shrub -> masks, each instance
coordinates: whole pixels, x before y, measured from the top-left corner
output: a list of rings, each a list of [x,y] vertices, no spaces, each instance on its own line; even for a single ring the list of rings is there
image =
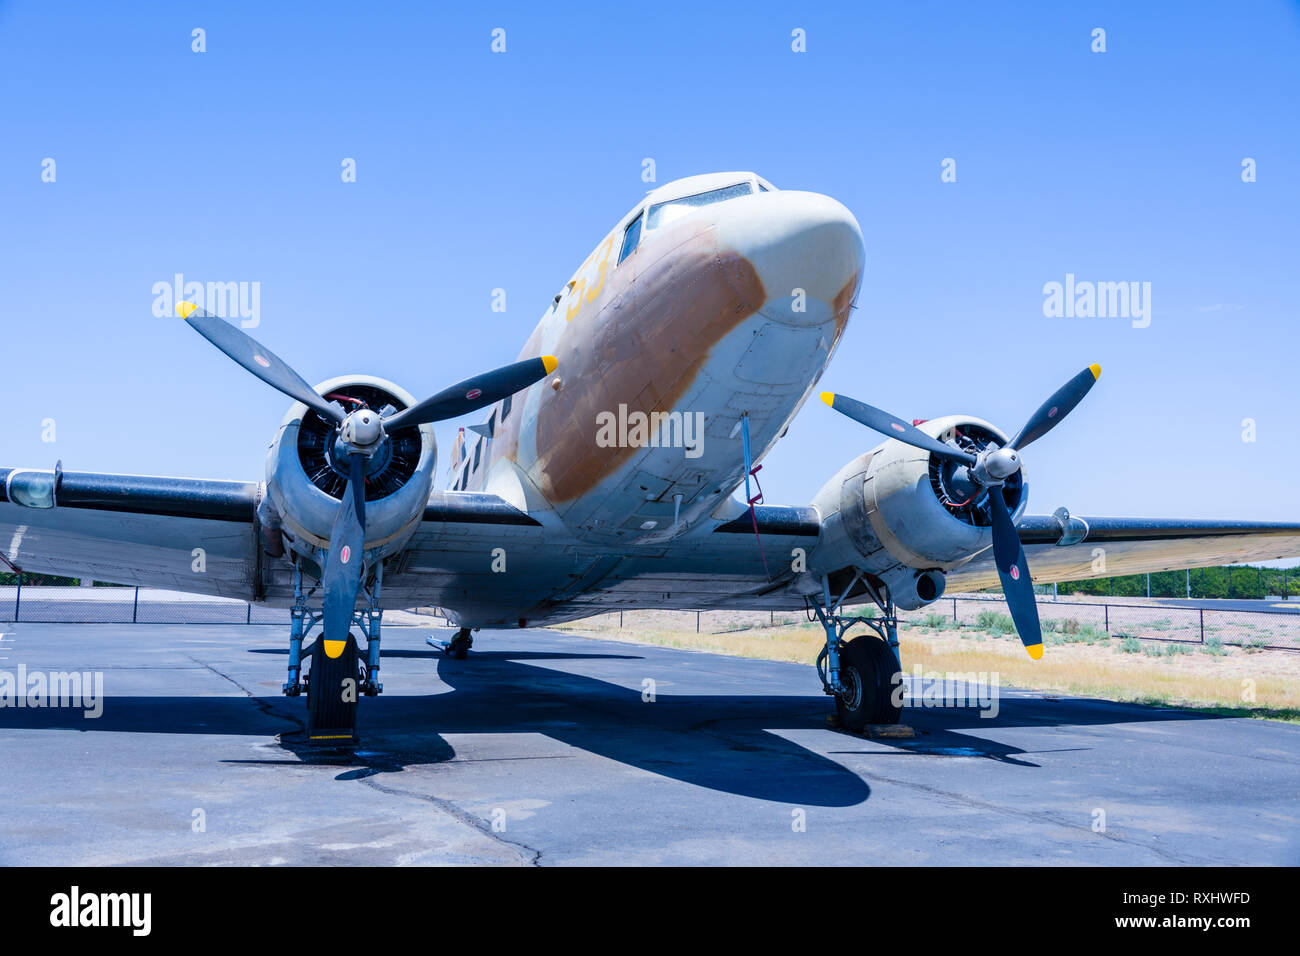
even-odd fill
[[[1203,652],[1214,656],[1223,656],[1227,654],[1220,637],[1214,636],[1207,639],[1202,649]]]
[[[1141,644],[1135,637],[1125,637],[1121,642],[1119,650],[1124,653],[1138,653],[1141,649]]]
[[[1015,624],[1009,615],[991,611],[981,611],[977,619],[977,626],[991,633],[1011,634],[1015,632]]]
[[[923,627],[934,629],[943,629],[949,620],[946,615],[938,613],[927,613],[924,617],[922,623]]]

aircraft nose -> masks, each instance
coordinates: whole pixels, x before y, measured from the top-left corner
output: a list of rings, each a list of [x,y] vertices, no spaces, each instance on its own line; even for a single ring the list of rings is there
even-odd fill
[[[844,205],[825,195],[799,191],[774,191],[753,196],[733,207],[735,212],[719,224],[719,239],[751,262],[763,284],[767,299],[762,311],[769,318],[785,324],[801,326],[820,324],[847,307],[856,295],[865,259],[861,230],[854,216]]]

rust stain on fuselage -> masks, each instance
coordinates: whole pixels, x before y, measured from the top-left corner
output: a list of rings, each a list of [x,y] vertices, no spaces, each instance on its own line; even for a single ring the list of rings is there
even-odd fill
[[[689,220],[646,243],[610,272],[598,299],[583,308],[564,330],[555,349],[564,385],[557,390],[544,385],[537,422],[537,460],[529,470],[545,497],[555,504],[571,501],[585,494],[641,450],[635,447],[598,447],[597,415],[627,405],[627,412],[671,411],[693,383],[715,345],[763,306],[767,295],[753,264],[733,251],[718,248],[713,226]]]

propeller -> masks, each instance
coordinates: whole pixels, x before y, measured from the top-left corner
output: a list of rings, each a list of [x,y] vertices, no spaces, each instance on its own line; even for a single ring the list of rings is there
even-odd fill
[[[551,355],[521,361],[472,377],[402,411],[390,410],[387,416],[365,407],[347,413],[338,403],[327,402],[294,369],[239,328],[187,301],[176,306],[177,314],[228,357],[272,387],[307,406],[336,427],[341,457],[348,470],[348,479],[331,532],[322,572],[323,604],[322,640],[326,654],[333,659],[345,650],[364,566],[366,465],[393,430],[446,420],[481,409],[529,386],[556,369],[559,361]]]
[[[1041,628],[1031,577],[1023,548],[1001,490],[1006,480],[1020,470],[1022,464],[1019,451],[1051,430],[1078,405],[1100,376],[1100,366],[1094,363],[1073,377],[1042,404],[1005,447],[989,446],[976,455],[938,440],[890,414],[845,396],[823,391],[821,398],[826,404],[850,418],[882,434],[954,462],[964,470],[964,477],[986,492],[990,511],[994,561],[1013,622],[1030,658],[1040,659],[1043,653]]]
[[[267,384],[314,410],[326,420],[341,423],[345,415],[339,406],[329,404],[290,366],[237,327],[204,311],[193,303],[183,302],[176,306],[177,314],[225,354]]]
[[[525,360],[484,373],[452,386],[384,420],[385,429],[393,429],[435,422],[465,414],[494,403],[527,387],[556,369],[558,362],[553,355]]]
[[[352,453],[349,464],[349,477],[331,533],[330,541],[322,576],[323,600],[322,638],[326,655],[335,659],[343,652],[350,632],[354,608],[362,572],[365,535],[364,481],[364,456]]]

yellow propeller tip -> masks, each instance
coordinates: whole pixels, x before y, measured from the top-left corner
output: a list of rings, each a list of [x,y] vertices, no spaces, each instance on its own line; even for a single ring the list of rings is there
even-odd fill
[[[188,318],[189,315],[198,308],[197,304],[192,302],[184,301],[176,304],[176,313],[182,318]]]
[[[554,371],[558,366],[558,361],[557,357],[549,355],[541,356],[547,375]]]
[[[338,658],[343,652],[347,641],[337,640],[323,640],[323,646],[327,657],[334,659]]]
[[[836,394],[828,391],[820,393],[820,397],[823,402],[829,406],[833,407],[835,396]]]
[[[1101,372],[1100,365],[1095,363],[1091,365],[1090,364],[1089,369],[1093,375],[1095,380],[1099,379],[1100,373]]]
[[[1030,657],[1035,660],[1041,659],[1043,655],[1043,645],[1039,643],[1040,644],[1026,645],[1026,649]]]

